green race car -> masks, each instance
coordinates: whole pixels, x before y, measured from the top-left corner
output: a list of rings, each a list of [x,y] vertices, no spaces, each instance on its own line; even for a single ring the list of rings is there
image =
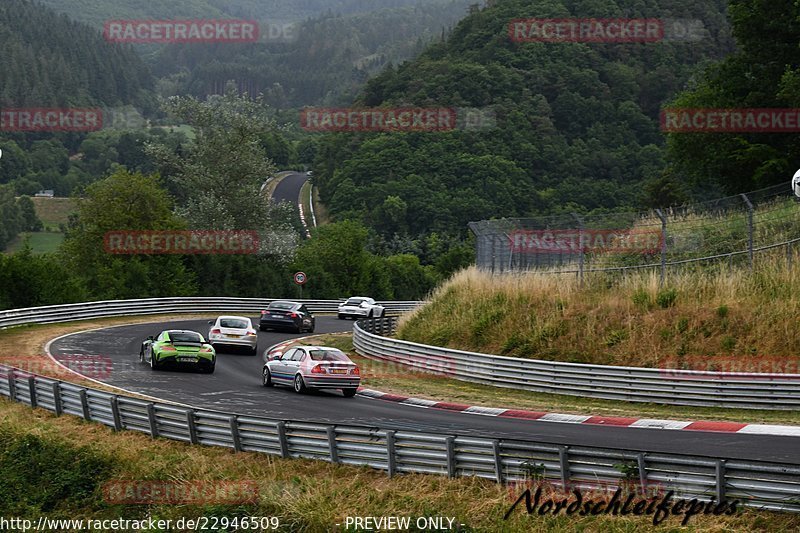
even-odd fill
[[[181,368],[182,367],[193,366],[203,372],[213,373],[215,369],[216,355],[214,348],[206,342],[202,335],[194,331],[176,330],[165,330],[156,338],[151,336],[142,343],[139,356],[140,363],[148,363],[153,370],[165,367]]]

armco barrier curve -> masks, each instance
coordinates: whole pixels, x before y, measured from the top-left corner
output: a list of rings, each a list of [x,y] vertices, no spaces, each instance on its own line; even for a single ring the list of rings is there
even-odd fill
[[[470,436],[262,418],[191,408],[132,398],[28,373],[5,365],[0,365],[0,395],[23,404],[57,413],[73,415],[120,430],[130,430],[188,443],[221,446],[239,451],[260,452],[287,458],[314,458],[343,464],[369,466],[393,475],[410,472],[488,478],[502,483],[527,481],[532,472],[539,479],[564,488],[605,489],[618,483],[638,485],[638,490],[675,490],[675,498],[740,499],[745,506],[777,511],[800,512],[800,464],[757,461],[727,460],[723,457],[695,456],[558,445],[525,440],[479,438]],[[0,312],[0,327],[73,321],[112,316],[232,311],[256,312],[271,300],[218,298],[171,298],[84,303]],[[369,324],[388,335],[396,322],[388,320],[369,320],[357,322],[354,338],[363,339],[367,334],[361,326]],[[338,301],[304,301],[315,312],[333,312]],[[418,302],[387,302],[387,311],[402,311],[418,306]]]
[[[258,313],[276,299],[181,297],[183,298],[163,298],[90,302],[0,311],[0,329],[19,325],[52,323],[120,316],[157,314],[202,313]],[[338,305],[345,300],[301,300],[294,300],[303,303],[314,313],[336,313]],[[420,305],[420,302],[408,301],[395,301],[393,302],[378,302],[386,307],[386,313],[396,313],[410,310]]]
[[[679,405],[781,410],[795,410],[800,408],[800,374],[758,374],[726,373],[612,366],[555,362],[508,357],[436,347],[385,337],[395,330],[397,317],[388,317],[383,319],[360,320],[354,327],[353,343],[356,350],[361,355],[451,377],[455,379],[495,386],[555,394],[589,397],[602,399]]]
[[[389,476],[404,473],[444,474],[450,477],[476,476],[501,482],[526,482],[534,471],[538,480],[563,488],[606,489],[620,485],[633,486],[643,494],[675,490],[675,498],[711,500],[740,500],[745,506],[777,511],[800,512],[800,465],[732,460],[727,461],[719,458],[554,445],[522,440],[477,438],[461,435],[388,430],[379,428],[272,419],[199,409],[190,409],[113,394],[24,372],[0,364],[0,395],[32,407],[45,409],[58,415],[69,414],[113,428],[117,431],[129,430],[188,443],[225,447],[238,451],[266,453],[284,458],[309,458],[350,465],[368,466],[388,472]]]

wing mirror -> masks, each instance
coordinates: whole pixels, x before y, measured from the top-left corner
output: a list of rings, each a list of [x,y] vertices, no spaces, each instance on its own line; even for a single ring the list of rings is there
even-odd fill
[[[155,340],[154,336],[150,335],[152,336],[148,336],[147,339],[148,340],[153,341]]]
[[[208,325],[213,325],[214,323],[214,321],[210,320],[208,321]]]

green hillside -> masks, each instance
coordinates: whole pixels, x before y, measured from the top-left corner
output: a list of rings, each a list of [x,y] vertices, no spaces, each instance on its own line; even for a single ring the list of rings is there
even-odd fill
[[[479,11],[462,20],[445,42],[432,45],[418,59],[376,76],[367,85],[356,104],[367,106],[456,106],[494,109],[497,119],[496,129],[440,133],[338,134],[323,138],[314,170],[323,200],[336,218],[359,218],[390,240],[395,234],[415,238],[430,232],[463,234],[469,221],[494,217],[531,215],[561,211],[590,211],[661,202],[656,193],[665,167],[664,137],[659,130],[658,116],[661,105],[680,91],[700,66],[733,50],[723,1],[698,4],[681,0],[645,4],[624,0],[591,5],[567,1],[508,0]],[[667,17],[700,19],[708,33],[701,42],[661,42],[645,44],[515,43],[508,38],[508,21],[523,17],[572,17]]]

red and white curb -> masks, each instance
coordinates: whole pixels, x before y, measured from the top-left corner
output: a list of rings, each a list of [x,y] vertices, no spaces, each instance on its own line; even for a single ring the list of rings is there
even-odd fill
[[[363,397],[387,401],[420,408],[445,410],[469,414],[546,422],[637,428],[751,434],[800,437],[800,426],[750,424],[721,421],[683,421],[582,415],[564,414],[475,406],[405,397],[360,387],[358,394]]]

